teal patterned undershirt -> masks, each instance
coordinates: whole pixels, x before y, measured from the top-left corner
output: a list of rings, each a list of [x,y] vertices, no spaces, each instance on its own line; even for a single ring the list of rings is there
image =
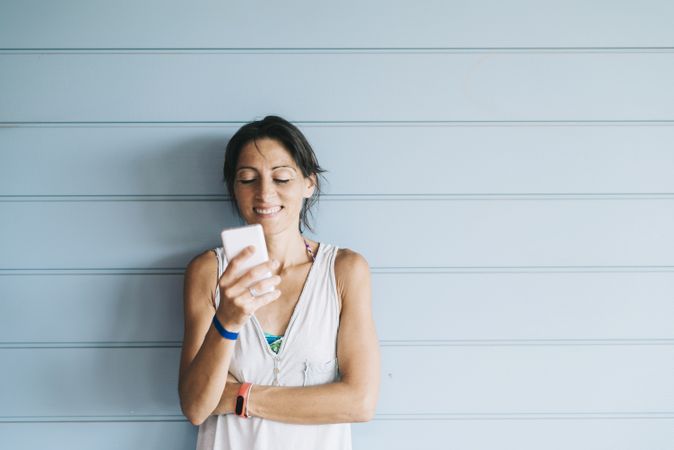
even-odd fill
[[[274,353],[278,353],[282,340],[283,336],[281,335],[273,335],[265,332],[264,334],[267,341],[271,349]]]

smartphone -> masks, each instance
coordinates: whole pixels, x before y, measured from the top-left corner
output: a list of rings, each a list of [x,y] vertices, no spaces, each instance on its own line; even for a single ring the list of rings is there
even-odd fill
[[[240,276],[250,268],[260,264],[269,260],[263,229],[261,224],[254,224],[241,227],[231,228],[222,230],[221,235],[225,256],[228,262],[236,256],[245,248],[250,245],[255,246],[255,251],[248,259],[244,261],[239,272],[235,276]],[[270,278],[274,275],[269,271],[262,275],[256,282],[262,279]],[[271,287],[259,293],[265,293],[274,290],[273,285]]]

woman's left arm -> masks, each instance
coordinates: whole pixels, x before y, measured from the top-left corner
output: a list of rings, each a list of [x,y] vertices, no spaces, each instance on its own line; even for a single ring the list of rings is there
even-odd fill
[[[312,424],[363,422],[371,420],[374,415],[379,394],[380,372],[380,358],[378,340],[372,314],[371,280],[368,262],[359,254],[347,249],[340,249],[335,262],[335,274],[342,303],[337,343],[338,365],[342,380],[332,383],[312,386],[298,387],[252,385],[248,407],[249,415],[287,423]],[[233,413],[239,383],[227,383],[220,403],[214,414]]]

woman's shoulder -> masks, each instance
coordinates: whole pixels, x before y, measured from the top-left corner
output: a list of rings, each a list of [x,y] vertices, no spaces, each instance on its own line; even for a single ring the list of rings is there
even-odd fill
[[[356,251],[348,248],[339,248],[335,257],[335,277],[341,293],[345,285],[361,280],[365,277],[369,277],[369,265],[365,257]]]
[[[191,259],[187,265],[187,269],[198,272],[207,271],[212,270],[214,266],[216,269],[218,264],[217,255],[215,249],[207,249],[198,254]]]
[[[213,249],[208,249],[198,254],[191,259],[187,266],[185,273],[186,280],[199,286],[199,289],[208,289],[210,294],[214,294],[218,279],[218,257]]]
[[[339,299],[340,311],[343,311],[343,305],[363,303],[359,300],[370,291],[370,270],[369,265],[364,256],[353,250],[346,248],[339,248],[335,257],[334,274],[335,272],[335,283]]]
[[[340,269],[348,271],[350,267],[351,268],[361,269],[365,268],[369,268],[368,263],[364,256],[357,252],[351,249],[344,247],[339,247],[335,256],[335,266],[336,271],[339,264]]]

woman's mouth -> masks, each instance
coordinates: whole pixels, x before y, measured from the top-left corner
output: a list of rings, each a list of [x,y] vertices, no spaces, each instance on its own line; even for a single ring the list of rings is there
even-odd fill
[[[254,212],[259,216],[266,218],[275,216],[284,207],[280,206],[275,206],[277,207],[265,208],[253,208]]]

